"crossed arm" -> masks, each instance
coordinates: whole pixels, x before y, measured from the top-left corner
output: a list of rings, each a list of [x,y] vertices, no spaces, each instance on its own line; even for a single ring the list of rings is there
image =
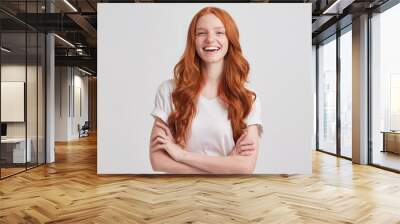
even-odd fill
[[[236,174],[251,174],[254,170],[258,153],[259,138],[258,127],[255,125],[248,126],[245,132],[238,140],[234,148],[229,156],[213,156],[203,155],[184,150],[180,146],[176,144],[168,128],[162,120],[156,119],[154,123],[151,136],[150,153],[150,158],[153,170],[171,173],[181,173],[186,174],[201,173]]]
[[[155,138],[160,135],[166,135],[165,131],[161,127],[157,126],[157,122],[163,122],[157,118],[157,119],[154,123],[151,134],[150,142],[150,159],[152,167],[154,171],[159,171],[168,173],[181,174],[191,174],[195,173],[199,174],[203,174],[207,173],[206,171],[196,168],[180,162],[176,161],[164,150],[156,149]]]

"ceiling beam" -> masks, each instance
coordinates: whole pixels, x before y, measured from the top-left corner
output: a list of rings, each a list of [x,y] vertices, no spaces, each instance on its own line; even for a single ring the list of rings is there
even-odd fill
[[[75,14],[75,13],[73,14],[68,14],[67,16],[72,20],[84,30],[86,34],[90,37],[88,41],[93,40],[91,44],[91,46],[96,46],[97,32],[96,28],[95,28],[88,22],[86,18],[79,14]]]
[[[81,66],[91,68],[91,70],[96,71],[97,64],[97,60],[95,57],[87,56],[55,56],[55,65],[58,66]]]

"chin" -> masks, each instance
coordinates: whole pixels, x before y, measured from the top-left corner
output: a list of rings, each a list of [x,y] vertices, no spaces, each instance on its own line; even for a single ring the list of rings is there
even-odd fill
[[[221,58],[202,58],[202,61],[205,63],[217,63],[223,61],[223,57]]]

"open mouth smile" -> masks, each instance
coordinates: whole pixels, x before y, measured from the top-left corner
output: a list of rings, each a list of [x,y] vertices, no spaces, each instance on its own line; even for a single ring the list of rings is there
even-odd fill
[[[216,52],[220,50],[222,48],[218,47],[204,47],[203,50],[208,53],[208,52],[212,53],[210,52]]]

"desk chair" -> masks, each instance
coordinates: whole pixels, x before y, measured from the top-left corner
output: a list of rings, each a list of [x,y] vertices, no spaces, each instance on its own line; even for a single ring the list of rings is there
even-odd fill
[[[89,134],[90,124],[89,126],[89,121],[85,121],[84,125],[80,127],[79,123],[78,126],[79,138],[82,137],[87,137]]]

